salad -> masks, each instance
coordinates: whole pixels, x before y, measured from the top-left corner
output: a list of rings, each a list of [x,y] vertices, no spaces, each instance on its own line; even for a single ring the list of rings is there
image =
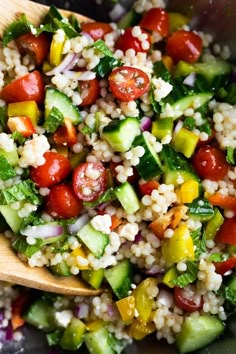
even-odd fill
[[[8,238],[19,257],[31,267],[45,267],[56,276],[80,276],[92,289],[106,288],[100,296],[88,297],[66,297],[54,294],[40,293],[37,299],[32,299],[29,290],[2,285],[2,307],[0,319],[3,341],[9,339],[9,331],[18,329],[26,322],[46,332],[49,346],[60,345],[64,350],[76,351],[84,344],[92,354],[119,354],[132,340],[141,340],[152,333],[159,339],[164,338],[169,343],[175,343],[180,353],[192,352],[212,342],[224,332],[225,321],[235,308],[236,296],[236,280],[234,270],[236,263],[236,189],[235,147],[236,95],[235,74],[228,47],[221,48],[209,34],[193,31],[189,27],[189,19],[178,13],[168,13],[162,1],[144,1],[137,0],[130,12],[117,23],[79,23],[73,15],[67,19],[52,5],[39,28],[30,23],[24,13],[4,31],[0,52],[0,221],[2,236]]]

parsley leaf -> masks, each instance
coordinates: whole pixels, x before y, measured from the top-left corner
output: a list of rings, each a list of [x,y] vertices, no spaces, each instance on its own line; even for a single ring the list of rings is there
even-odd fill
[[[13,140],[17,142],[21,145],[25,144],[24,143],[27,139],[20,133],[16,131],[14,132],[13,132],[11,136]]]
[[[155,100],[154,92],[155,88],[153,84],[154,83],[151,83],[150,88],[149,98],[154,112],[158,114],[161,113],[162,109],[162,107],[160,103]]]
[[[235,152],[233,148],[231,147],[227,147],[227,151],[226,158],[227,162],[232,165],[235,165]]]
[[[3,40],[2,38],[3,44],[3,46],[5,46],[11,41],[26,33],[31,32],[31,31],[34,27],[27,19],[26,15],[22,13],[19,19],[19,20],[12,22],[6,29],[3,34]]]
[[[191,131],[195,128],[195,121],[193,117],[188,117],[184,119],[183,123],[183,127],[186,128]]]
[[[220,262],[225,261],[228,257],[229,256],[221,253],[213,253],[208,257],[208,261],[211,262]]]
[[[64,122],[64,116],[57,107],[55,107],[54,105],[45,121],[43,126],[47,132],[52,133],[54,133],[59,126]]]
[[[42,199],[40,195],[39,195],[35,185],[32,181],[28,179],[29,180],[22,181],[17,184],[0,191],[0,205],[6,205],[14,203],[14,202],[26,200],[35,205],[41,204]]]
[[[201,254],[206,252],[206,240],[204,231],[203,234],[201,228],[198,228],[198,229],[191,232],[191,236],[193,240],[194,246],[196,246],[195,252],[195,256],[197,260]]]
[[[83,206],[84,205],[88,207],[92,207],[91,208],[95,207],[100,204],[106,202],[115,201],[113,200],[117,199],[113,188],[110,188],[105,191],[105,192],[101,194],[99,198],[93,202],[83,202]]]
[[[98,40],[93,43],[93,44],[88,47],[90,48],[94,48],[96,49],[106,56],[111,57],[113,57],[113,54],[111,50],[110,50],[102,39],[98,39]]]
[[[187,268],[186,272],[185,272],[172,281],[173,284],[178,287],[183,288],[187,285],[194,282],[197,279],[198,267],[196,262],[187,261],[189,262],[186,262]]]
[[[113,68],[117,67],[122,65],[122,62],[118,59],[108,56],[104,56],[104,57],[100,59],[99,63],[97,65],[93,70],[96,74],[98,77],[103,78],[109,75]]]
[[[158,61],[154,63],[153,68],[154,74],[157,78],[161,77],[164,81],[169,82],[171,81],[171,76],[169,72],[165,66],[163,62],[164,61]]]
[[[5,156],[4,155],[0,155],[0,178],[4,181],[5,181],[16,176],[17,175],[14,169],[9,163]]]
[[[43,244],[43,240],[39,239],[36,239],[36,241],[34,245],[29,245],[26,241],[26,240],[19,237],[14,241],[12,245],[15,250],[20,253],[25,255],[25,256],[29,258],[33,256],[35,253],[39,251]]]

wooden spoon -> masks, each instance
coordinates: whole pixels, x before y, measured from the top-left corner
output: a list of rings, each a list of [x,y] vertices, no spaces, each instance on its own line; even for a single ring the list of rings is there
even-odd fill
[[[46,291],[70,295],[94,295],[98,294],[103,290],[94,290],[90,288],[78,277],[73,276],[67,277],[57,277],[53,275],[45,268],[40,268],[36,267],[32,268],[27,264],[21,261],[17,256],[11,247],[9,240],[6,239],[4,235],[0,234],[0,280]],[[40,4],[25,0],[0,0],[0,11],[2,15],[0,17],[0,34],[2,34],[4,30],[11,22],[15,20],[20,13],[25,13],[30,22],[36,25],[40,24],[41,20],[48,10],[48,7]],[[80,22],[92,21],[88,17],[78,14],[74,14]],[[63,15],[67,16],[72,13],[68,11],[60,10]]]

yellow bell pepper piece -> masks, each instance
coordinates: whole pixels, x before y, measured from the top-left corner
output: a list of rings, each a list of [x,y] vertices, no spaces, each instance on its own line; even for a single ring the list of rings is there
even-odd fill
[[[173,136],[172,143],[175,149],[183,154],[188,158],[190,158],[193,154],[196,148],[199,138],[199,136],[185,128],[182,128]]]
[[[182,14],[175,12],[170,12],[168,13],[169,17],[169,22],[170,32],[172,33],[177,30],[184,26],[185,25],[189,23],[190,19],[186,16]]]
[[[176,228],[173,235],[170,239],[164,240],[161,247],[163,256],[166,262],[170,264],[175,263],[177,263],[183,260],[194,260],[194,247],[193,240],[190,234],[190,232],[186,224],[182,224]]]
[[[172,72],[174,65],[173,60],[170,56],[166,55],[163,55],[162,58],[163,63],[168,71],[171,72]]]
[[[171,266],[166,272],[163,277],[162,282],[162,283],[166,285],[170,288],[173,288],[174,286],[172,282],[172,281],[178,277],[178,273],[175,266]]]
[[[190,203],[199,196],[199,184],[196,180],[192,180],[190,179],[182,184],[180,188],[181,200],[182,203]]]
[[[32,122],[34,126],[36,126],[40,116],[40,112],[36,102],[34,101],[22,101],[24,102],[9,103],[8,105],[8,109],[7,113],[9,117],[20,116],[25,116],[29,117]]]
[[[151,333],[155,332],[156,328],[154,324],[155,323],[145,323],[136,319],[134,319],[131,326],[130,325],[129,330],[128,332],[130,336],[136,340],[141,340]]]
[[[153,287],[157,287],[157,279],[153,278],[147,278],[141,282],[133,292],[133,294],[135,298],[135,305],[139,315],[138,317],[142,322],[146,323],[149,321],[151,314],[154,302],[154,299],[149,296],[148,292],[148,288]]]
[[[52,66],[56,66],[60,64],[62,60],[64,44],[66,39],[66,35],[65,35],[64,31],[59,29],[53,36],[52,41],[50,47],[49,57],[49,61]]]
[[[116,305],[123,320],[126,324],[129,324],[133,320],[135,313],[135,298],[132,294],[131,296],[126,297],[116,302]]]
[[[48,61],[45,61],[44,60],[42,69],[43,73],[47,73],[45,72],[49,71],[53,69],[53,67]]]
[[[74,257],[80,257],[85,260],[87,260],[87,256],[83,248],[81,247],[79,247],[77,248],[71,252],[71,256]],[[77,263],[77,267],[82,270],[83,269],[89,269],[89,265],[78,265]]]
[[[86,323],[86,329],[91,332],[95,331],[104,326],[104,321],[99,319],[97,320],[95,320],[88,323]]]

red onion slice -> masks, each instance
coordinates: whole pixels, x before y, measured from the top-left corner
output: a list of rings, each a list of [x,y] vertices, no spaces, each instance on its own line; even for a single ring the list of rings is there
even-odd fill
[[[71,79],[81,81],[85,81],[92,80],[96,78],[96,74],[94,72],[90,71],[67,71],[63,74],[69,79]]]
[[[68,228],[69,235],[70,234],[76,234],[82,227],[88,223],[89,219],[89,218],[88,214],[84,214],[80,216],[73,224],[69,224],[67,228]]]
[[[78,319],[83,319],[87,317],[88,317],[89,311],[89,306],[86,304],[84,303],[80,303],[82,304],[77,305],[74,310],[74,313],[75,317],[80,318]]]
[[[140,128],[142,132],[145,131],[150,131],[151,129],[152,124],[152,120],[148,117],[146,117],[144,116],[141,120],[140,124]]]
[[[21,234],[27,237],[29,237],[45,239],[53,237],[57,237],[63,234],[64,232],[64,227],[54,222],[51,223],[43,224],[44,225],[30,226],[27,227],[23,230],[21,230]]]
[[[73,69],[77,63],[79,56],[77,53],[68,53],[60,64],[51,70],[47,72],[46,73],[47,76],[51,76],[56,75],[56,74],[65,72],[65,71]]]

